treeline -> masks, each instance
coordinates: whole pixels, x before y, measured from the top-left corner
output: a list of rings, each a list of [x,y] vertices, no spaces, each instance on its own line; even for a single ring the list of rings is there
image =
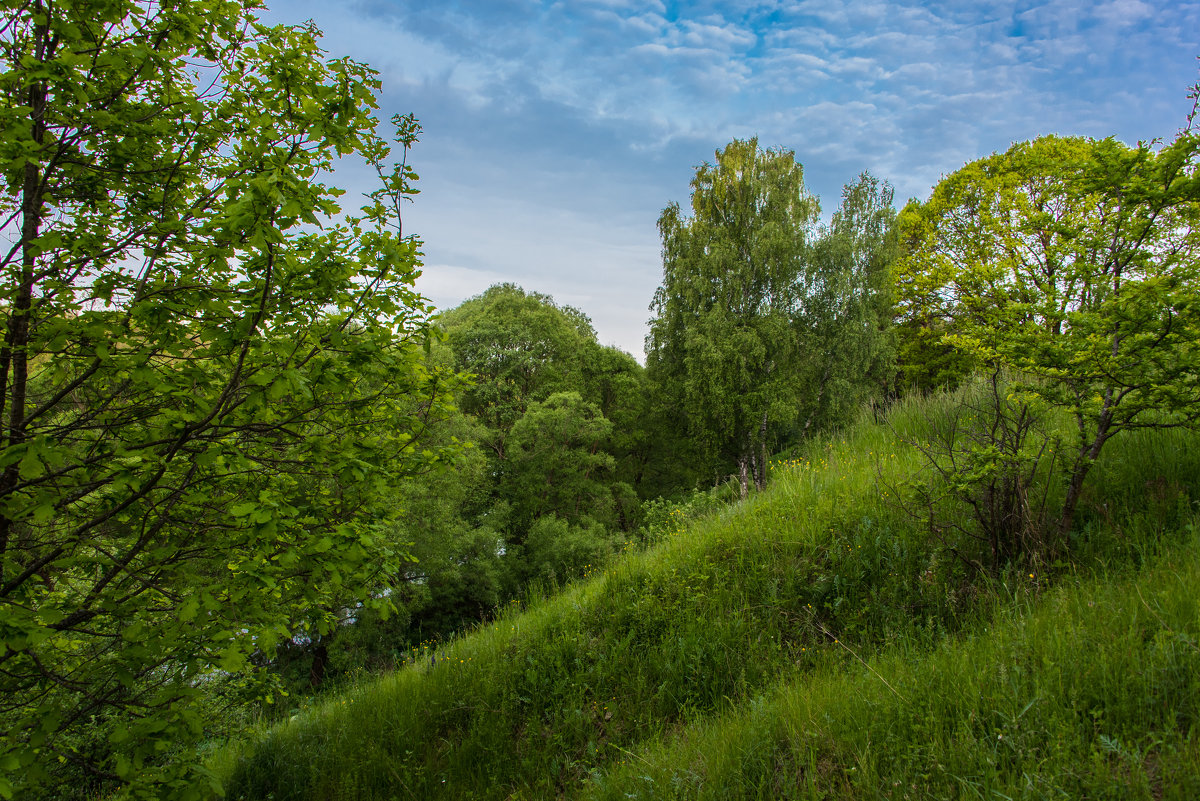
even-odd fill
[[[598,568],[618,552],[654,538],[654,518],[646,525],[647,502],[665,496],[686,504],[695,489],[705,496],[715,483],[711,474],[686,457],[654,396],[648,372],[627,353],[599,344],[589,318],[580,310],[556,304],[550,297],[504,283],[435,318],[441,335],[431,343],[428,359],[441,371],[468,376],[453,410],[427,423],[420,444],[456,454],[446,463],[395,487],[395,503],[401,512],[390,535],[413,556],[386,590],[389,606],[380,610],[346,610],[353,622],[320,634],[300,633],[282,653],[282,667],[298,693],[320,684],[329,673],[391,668],[410,657],[415,646],[427,646],[491,615],[503,604],[523,599],[533,586],[545,591]]]

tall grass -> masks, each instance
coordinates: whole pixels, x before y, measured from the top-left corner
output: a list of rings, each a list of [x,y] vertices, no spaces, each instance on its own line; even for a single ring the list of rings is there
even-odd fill
[[[730,714],[706,720],[638,755],[637,761],[600,776],[582,796],[591,799],[1061,798],[1192,799],[1200,797],[1200,569],[1193,550],[1200,542],[1193,524],[1188,542],[1133,579],[1115,584],[1101,578],[1061,587],[1032,603],[1007,606],[989,628],[962,639],[950,638],[931,652],[893,646],[856,670],[823,667]]]
[[[346,690],[284,724],[265,729],[252,742],[224,751],[213,764],[234,798],[330,799],[575,797],[582,792],[672,794],[717,796],[710,761],[747,797],[770,797],[771,784],[752,765],[801,764],[811,752],[791,749],[792,694],[808,696],[836,680],[852,682],[841,689],[862,695],[889,672],[897,677],[886,697],[932,700],[943,687],[895,666],[937,658],[948,635],[983,629],[1001,605],[1014,610],[1044,591],[1054,576],[1005,575],[991,585],[966,571],[884,495],[920,468],[920,455],[902,443],[929,430],[930,418],[953,410],[954,398],[939,397],[898,406],[886,424],[863,423],[836,437],[820,438],[775,466],[771,487],[738,506],[717,513],[647,551],[625,555],[601,573],[521,610],[514,610],[390,677]],[[1060,572],[1069,579],[1154,557],[1160,533],[1147,511],[1146,492],[1158,492],[1182,522],[1196,493],[1194,463],[1180,448],[1197,438],[1172,432],[1161,446],[1154,437],[1107,453],[1083,522],[1080,549],[1091,560]],[[804,771],[877,771],[876,779],[892,769],[887,762],[854,761],[833,746]],[[698,758],[706,768],[695,780],[671,771]],[[759,739],[720,733],[759,729],[776,734]],[[846,695],[847,716],[873,710]],[[870,739],[852,742],[854,754],[872,754]],[[865,787],[838,773],[851,795]],[[638,784],[640,771],[653,780],[654,789]],[[823,690],[832,705],[841,690]],[[938,721],[944,708],[933,704],[930,714]],[[960,726],[949,717],[936,726]],[[927,736],[912,728],[915,743]]]

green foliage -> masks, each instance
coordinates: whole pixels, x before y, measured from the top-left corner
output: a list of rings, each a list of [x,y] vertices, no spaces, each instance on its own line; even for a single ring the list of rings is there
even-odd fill
[[[956,349],[945,340],[950,330],[944,321],[917,315],[909,315],[896,320],[894,327],[897,343],[898,392],[915,391],[927,394],[940,389],[952,390],[958,387],[978,369],[978,362],[972,355]]]
[[[649,492],[674,491],[679,472],[669,467],[674,453],[657,425],[665,416],[653,409],[652,388],[645,372],[629,354],[597,344],[589,319],[580,311],[554,303],[552,298],[508,284],[495,286],[440,316],[456,368],[473,373],[475,383],[464,399],[463,408],[480,426],[479,441],[490,458],[488,496],[467,525],[482,525],[502,536],[507,595],[523,597],[527,580],[562,580],[578,571],[540,566],[575,561],[570,554],[583,549],[594,555],[593,568],[612,550],[612,531],[633,531],[640,522],[640,497]],[[563,532],[562,553],[554,556],[547,532]],[[533,530],[540,532],[536,550],[525,548]]]
[[[483,514],[490,500],[492,481],[487,455],[479,447],[467,447],[447,458],[443,466],[407,478],[389,492],[390,503],[402,512],[390,523],[389,538],[406,544],[412,558],[391,574],[381,591],[387,595],[388,606],[339,609],[340,624],[325,633],[298,632],[286,649],[268,663],[271,670],[281,676],[293,697],[326,691],[363,672],[375,674],[394,669],[415,644],[447,636],[487,616],[508,596],[509,570],[502,560],[503,538]],[[421,439],[426,447],[446,451],[458,443],[482,440],[481,425],[455,409],[441,419],[432,421]],[[440,343],[433,348],[435,361],[446,356]],[[280,715],[288,708],[279,705]]]
[[[601,524],[588,520],[575,524],[550,514],[541,516],[533,523],[521,547],[519,567],[522,573],[522,583],[526,585],[536,582],[545,587],[557,587],[601,568],[610,558],[614,550],[610,534]]]
[[[505,436],[532,402],[544,400],[556,392],[581,390],[584,343],[595,341],[595,333],[586,315],[570,307],[559,307],[549,296],[527,292],[512,284],[497,285],[440,316],[458,369],[474,376],[474,387],[463,396],[462,406],[493,433],[488,444],[500,459],[505,458]]]
[[[683,499],[675,500],[656,498],[643,503],[642,514],[643,522],[637,534],[644,543],[655,544],[671,537],[682,535],[689,525],[703,517],[714,512],[727,504],[731,498],[722,497],[721,487],[706,491],[695,490]]]
[[[892,188],[865,174],[844,190],[842,204],[827,230],[818,226],[819,203],[804,189],[802,171],[791,150],[760,150],[755,139],[733,142],[716,154],[716,164],[702,164],[692,182],[692,216],[685,219],[677,203],[666,207],[658,223],[663,239],[664,278],[654,297],[647,363],[672,412],[687,421],[687,432],[703,453],[705,466],[718,472],[736,464],[744,497],[751,479],[760,489],[766,481],[767,452],[776,445],[779,430],[799,435],[847,421],[863,400],[890,389],[894,358],[887,329],[891,317],[888,267],[894,252]]]
[[[1009,372],[1017,382],[1011,392],[1070,415],[1076,434],[1064,454],[1065,486],[1049,546],[1064,546],[1089,470],[1108,441],[1124,430],[1192,422],[1200,410],[1200,249],[1200,179],[1197,173],[1200,137],[1185,133],[1156,152],[1147,144],[1132,149],[1114,140],[1044,137],[970,164],[943,179],[927,204],[912,204],[905,212],[907,251],[897,270],[902,315],[946,332],[941,340],[977,364]]]
[[[889,185],[865,173],[844,188],[841,203],[828,228],[821,230],[808,256],[794,320],[802,350],[798,366],[805,391],[801,401],[803,432],[849,423],[863,403],[894,393],[896,353],[890,324],[893,317],[891,267],[897,253],[893,191]]]
[[[575,523],[586,517],[608,525],[615,523],[612,492],[606,480],[615,465],[613,457],[601,449],[611,435],[612,425],[594,404],[586,403],[576,391],[553,394],[543,402],[533,402],[513,427],[507,439],[508,457],[500,489],[503,496],[512,506],[512,521],[518,529],[529,528],[537,518],[550,514]]]
[[[297,694],[331,691],[364,670],[381,673],[407,658],[413,647],[424,647],[492,617],[504,603],[564,583],[604,564],[615,550],[617,531],[633,531],[640,522],[641,504],[635,485],[674,488],[654,466],[663,459],[662,437],[648,426],[649,392],[645,371],[626,353],[597,344],[590,324],[580,311],[556,305],[550,297],[501,284],[439,317],[447,336],[431,344],[429,364],[475,371],[474,383],[465,394],[464,407],[429,423],[422,434],[424,446],[435,450],[466,442],[478,444],[457,455],[449,470],[428,471],[393,488],[392,496],[401,513],[393,525],[391,537],[407,543],[415,561],[397,570],[385,591],[395,614],[355,608],[343,610],[342,625],[319,637],[304,631],[271,666]]]
[[[1011,383],[996,370],[989,376],[980,375],[955,392],[956,408],[932,421],[928,433],[911,443],[925,456],[927,469],[907,483],[912,500],[905,507],[950,552],[974,569],[996,571],[1017,561],[1037,570],[1064,555],[1056,549],[1054,509],[1063,499],[1058,475],[1064,442],[1071,433],[1060,429],[1044,406],[1024,396],[1011,395]]]
[[[120,786],[138,796],[196,798],[208,780],[189,747],[214,723],[202,699],[227,676],[254,675],[251,659],[299,631],[329,632],[340,608],[361,601],[389,606],[381,592],[408,557],[406,543],[395,536],[392,486],[442,457],[419,441],[427,422],[440,414],[449,380],[425,360],[428,306],[415,291],[417,244],[399,233],[399,202],[412,194],[410,166],[388,167],[389,145],[376,133],[374,72],[348,59],[325,59],[313,28],[268,28],[255,21],[256,2],[148,3],[112,0],[85,4],[16,3],[6,17],[2,104],[5,215],[13,244],[0,263],[0,324],[5,330],[0,373],[0,795],[29,792],[49,777],[88,776],[81,793]],[[383,186],[357,216],[342,216],[336,189],[321,182],[338,160],[356,154],[378,170]],[[420,128],[403,118],[396,141],[407,151]]]
[[[663,281],[655,295],[647,358],[656,382],[671,389],[675,407],[688,421],[691,435],[706,449],[712,464],[737,463],[744,492],[751,469],[759,486],[765,479],[765,459],[769,423],[794,418],[797,343],[790,331],[803,247],[820,210],[817,202],[804,188],[801,168],[789,150],[759,150],[757,140],[734,141],[716,154],[716,163],[700,165],[692,182],[692,217],[686,218],[676,202],[665,208],[658,222],[663,241]]]
[[[596,769],[613,764],[644,739],[755,693],[819,655],[825,636],[813,623],[812,606],[820,610],[822,624],[834,631],[847,624],[882,635],[907,627],[912,609],[900,604],[883,616],[891,592],[912,599],[909,582],[928,567],[929,555],[918,538],[908,537],[889,510],[870,500],[875,466],[869,459],[846,469],[847,454],[867,449],[859,442],[820,449],[823,459],[839,461],[839,470],[816,468],[780,476],[781,489],[756,496],[752,507],[708,518],[649,551],[630,554],[558,597],[532,605],[527,613],[507,612],[491,625],[446,648],[434,665],[415,666],[371,690],[369,699],[348,695],[327,706],[339,719],[334,729],[291,724],[273,735],[269,746],[245,764],[232,794],[273,791],[278,798],[346,794],[385,797],[399,786],[381,766],[388,765],[412,792],[454,797],[567,792]],[[951,609],[939,587],[930,586],[918,608],[936,620]],[[367,709],[385,730],[406,733],[395,742],[360,717]],[[872,431],[880,447],[888,441],[885,429]],[[335,775],[350,782],[334,787]]]
[[[581,396],[599,407],[601,414],[613,424],[605,447],[614,460],[613,479],[626,488],[625,499],[618,498],[619,527],[626,531],[637,526],[637,513],[630,492],[640,498],[649,497],[692,484],[695,479],[674,463],[678,455],[671,450],[670,432],[665,411],[655,398],[654,388],[645,369],[630,355],[615,348],[588,343],[583,351]]]

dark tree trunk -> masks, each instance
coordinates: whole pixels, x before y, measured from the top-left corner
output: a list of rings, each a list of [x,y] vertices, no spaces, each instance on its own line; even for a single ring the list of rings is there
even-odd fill
[[[0,448],[8,448],[22,443],[26,440],[25,409],[28,375],[28,353],[36,255],[35,241],[41,233],[40,225],[45,203],[45,191],[40,165],[36,158],[29,158],[24,165],[22,192],[22,224],[21,241],[22,261],[19,283],[8,317],[0,359],[0,419],[7,412],[8,420],[0,440]],[[44,143],[46,130],[45,120],[47,88],[39,82],[30,87],[28,98],[32,139],[40,148]],[[6,513],[0,515],[0,586],[4,580],[4,557],[9,548],[13,519]],[[19,464],[12,464],[5,469],[0,479],[0,498],[6,499],[19,482]],[[36,27],[35,57],[40,63],[47,55],[48,26],[44,23]],[[34,5],[35,12],[43,13],[42,2]]]
[[[767,426],[768,420],[766,411],[764,412],[761,421],[759,429],[759,443],[758,441],[759,454],[756,477],[756,487],[759,491],[765,488],[767,476],[768,457],[766,444],[767,436]]]
[[[326,644],[322,641],[317,643],[313,649],[313,657],[310,669],[310,686],[314,689],[318,688],[325,677],[328,660],[328,653]]]

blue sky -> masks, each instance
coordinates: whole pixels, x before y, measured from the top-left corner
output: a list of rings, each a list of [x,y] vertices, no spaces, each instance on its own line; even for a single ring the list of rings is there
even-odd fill
[[[993,0],[925,3],[872,0],[734,0],[686,3],[663,0],[462,0],[446,2],[403,0],[270,0],[269,21],[299,23],[312,18],[324,32],[326,50],[370,63],[384,79],[381,115],[414,112],[426,130],[411,159],[421,176],[421,193],[406,215],[405,228],[425,239],[425,273],[419,286],[439,307],[448,308],[496,282],[511,281],[576,306],[591,315],[602,343],[617,345],[641,359],[651,297],[661,277],[657,216],[670,200],[686,205],[693,169],[734,137],[758,136],[761,145],[793,148],[826,212],[836,206],[842,185],[864,169],[894,184],[898,199],[925,197],[941,175],[1017,141],[1048,133],[1140,140],[1171,137],[1184,123],[1200,54],[1200,2]],[[359,177],[348,173],[338,178],[351,189]]]

